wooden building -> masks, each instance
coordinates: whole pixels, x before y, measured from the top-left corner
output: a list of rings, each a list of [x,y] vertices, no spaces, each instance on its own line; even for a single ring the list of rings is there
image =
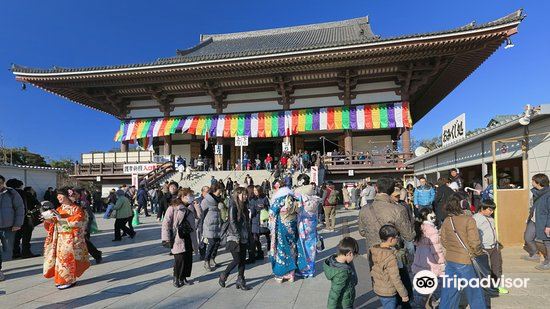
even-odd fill
[[[234,162],[238,155],[232,136],[245,133],[254,136],[246,150],[251,156],[280,153],[282,140],[287,135],[294,150],[322,150],[322,135],[332,151],[339,147],[346,151],[346,167],[333,165],[328,171],[346,173],[351,168],[360,173],[382,173],[410,170],[405,162],[410,155],[410,131],[414,123],[424,116],[515,33],[524,16],[520,10],[507,16],[482,24],[473,23],[450,30],[383,38],[374,34],[368,17],[319,24],[227,34],[201,35],[199,44],[184,50],[178,50],[175,56],[144,63],[98,67],[37,69],[14,65],[12,71],[18,81],[31,84],[72,101],[109,114],[121,119],[121,127],[117,137],[121,142],[121,151],[127,151],[130,140],[147,138],[152,141],[157,153],[190,157],[213,154],[213,144],[224,144],[223,156],[216,156],[217,163]],[[220,118],[265,118],[265,122],[278,122],[278,128],[269,134],[254,133],[229,125],[229,130],[218,130],[213,127],[193,131],[184,125],[192,116],[212,127]],[[353,161],[351,155],[366,151],[381,156],[380,164],[371,165]],[[399,139],[402,145],[399,159],[389,163],[382,156],[387,147],[395,148]],[[174,127],[165,128],[166,124],[154,126],[161,120],[168,121]],[[328,117],[322,113],[334,113],[343,123]],[[315,125],[315,116],[325,120],[325,125]],[[205,151],[203,135],[208,133],[210,139]],[[299,124],[307,121],[310,113],[314,123]]]

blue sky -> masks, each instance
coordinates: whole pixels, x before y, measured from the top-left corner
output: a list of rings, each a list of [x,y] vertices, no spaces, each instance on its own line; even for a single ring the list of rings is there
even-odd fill
[[[534,105],[550,102],[550,38],[549,1],[340,1],[182,1],[103,1],[52,1],[28,0],[24,1],[2,1],[0,6],[0,64],[6,70],[0,70],[0,132],[8,146],[25,146],[52,159],[67,158],[79,159],[80,153],[95,150],[108,150],[119,145],[111,140],[119,124],[115,118],[68,101],[33,87],[23,91],[8,70],[11,63],[36,67],[72,67],[143,62],[174,55],[176,50],[192,46],[197,43],[201,33],[224,33],[332,21],[369,15],[373,30],[377,35],[386,36],[443,30],[464,25],[474,20],[480,23],[501,17],[523,7],[527,16],[513,39],[515,47],[507,50],[501,48],[414,127],[413,137],[419,139],[439,134],[442,124],[466,111],[468,129],[484,126],[494,114],[520,113],[527,102]]]

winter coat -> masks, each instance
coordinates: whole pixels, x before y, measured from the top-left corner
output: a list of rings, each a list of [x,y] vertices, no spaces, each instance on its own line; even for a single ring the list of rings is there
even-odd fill
[[[370,249],[370,255],[372,267],[371,272],[373,283],[373,290],[378,296],[387,297],[391,297],[398,293],[402,298],[408,296],[408,293],[401,279],[397,262],[397,258],[395,254],[395,250],[388,248],[381,248],[380,245],[376,245]]]
[[[448,216],[443,223],[440,232],[441,238],[441,242],[446,251],[445,257],[447,261],[463,264],[471,264],[469,253],[470,253],[474,256],[479,256],[483,254],[479,234],[475,220],[469,215],[462,214],[458,216]],[[450,221],[452,217],[453,222],[458,234],[468,249],[468,251],[462,246],[454,232]]]
[[[367,185],[361,192],[360,197],[361,195],[361,206],[366,206],[369,201],[374,200],[374,199],[376,195],[376,191],[374,187],[370,185]]]
[[[424,221],[421,226],[422,236],[419,241],[415,242],[416,248],[414,256],[414,261],[412,267],[412,272],[416,274],[418,272],[422,270],[430,270],[438,277],[444,274],[445,263],[444,250],[441,244],[439,233],[433,222]]]
[[[238,215],[238,211],[237,206],[234,200],[230,198],[229,205],[229,215],[228,222],[229,220],[229,225],[227,233],[227,242],[232,241],[243,244],[247,244],[250,231],[249,216],[248,211],[246,208],[246,204],[240,218]]]
[[[544,231],[546,227],[550,227],[550,187],[545,187],[541,190],[533,189],[531,190],[533,195],[533,204],[535,220],[536,239],[543,240],[550,240],[546,235]]]
[[[128,218],[133,216],[131,203],[129,199],[125,196],[123,195],[119,195],[115,205],[113,208],[116,212],[116,219],[123,219]]]
[[[147,205],[148,197],[147,191],[144,189],[139,189],[138,193],[137,194],[137,200],[139,205]]]
[[[204,214],[205,210],[206,212],[203,223],[203,237],[208,238],[220,238],[221,234],[221,216],[220,211],[223,206],[223,203],[221,203],[219,197],[209,193],[204,198],[201,203],[201,208]]]
[[[195,218],[192,212],[183,204],[176,207],[170,206],[166,211],[164,219],[162,223],[161,237],[162,241],[170,241],[171,232],[175,237],[173,246],[171,250],[171,254],[178,254],[186,252],[186,245],[187,249],[192,248],[193,250],[197,250],[198,246],[196,234]],[[178,237],[177,228],[185,217],[189,224],[193,230],[190,235],[190,238],[186,241],[191,241],[191,246],[185,243],[185,239]]]
[[[251,220],[251,233],[256,234],[260,234],[260,213],[262,209],[269,209],[269,202],[266,196],[263,197],[255,197],[249,200],[248,207],[250,214]]]
[[[111,204],[115,205],[117,200],[117,197],[115,193],[113,192],[111,192],[108,197],[108,203]]]
[[[22,227],[25,217],[25,206],[22,197],[14,189],[6,187],[4,191],[0,192],[0,228],[18,227]]]
[[[450,183],[455,182],[458,186],[459,190],[462,190],[464,187],[463,180],[460,174],[458,172],[457,175],[455,177],[449,176]]]
[[[423,186],[420,186],[415,190],[414,195],[414,204],[420,206],[425,206],[423,207],[429,206],[431,207],[435,197],[435,192],[433,188],[427,185]]]
[[[415,235],[413,227],[408,218],[407,209],[404,207],[393,202],[388,194],[378,193],[370,206],[362,208],[359,213],[359,233],[366,238],[368,248],[380,243],[379,232],[380,228],[386,224],[391,224],[396,227],[402,238],[407,241],[412,241]]]
[[[434,201],[434,211],[439,222],[443,222],[446,217],[447,217],[446,204],[448,201],[450,197],[454,192],[451,188],[446,185],[442,185],[444,186],[439,186],[436,191]]]
[[[332,309],[338,309],[353,308],[355,297],[355,287],[358,282],[357,275],[353,263],[348,264],[337,262],[335,254],[325,260],[323,264],[324,273],[327,279],[331,281],[331,287],[328,298],[327,308]]]

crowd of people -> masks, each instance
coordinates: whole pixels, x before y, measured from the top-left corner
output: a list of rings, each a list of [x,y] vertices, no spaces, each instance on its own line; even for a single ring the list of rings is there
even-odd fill
[[[295,185],[284,176],[270,183],[267,179],[257,185],[249,174],[242,185],[230,179],[223,180],[214,178],[196,194],[189,188],[180,187],[175,181],[148,190],[143,184],[138,187],[122,185],[118,190],[112,190],[105,202],[96,198],[97,194],[81,188],[64,187],[56,190],[49,188],[44,195],[44,201],[39,203],[32,188],[23,188],[23,183],[16,179],[6,180],[0,175],[0,236],[3,245],[0,254],[0,261],[16,257],[26,258],[38,256],[29,251],[33,227],[43,221],[47,234],[44,246],[44,276],[52,279],[59,290],[70,288],[90,266],[88,254],[98,263],[102,263],[102,254],[89,239],[95,220],[94,211],[105,211],[104,218],[114,218],[114,241],[122,241],[124,236],[131,238],[137,236],[131,221],[142,212],[149,217],[148,208],[162,223],[161,241],[174,258],[173,285],[179,287],[194,283],[191,279],[193,261],[200,259],[208,272],[219,270],[221,266],[216,260],[221,247],[231,254],[232,260],[218,275],[219,286],[226,287],[230,273],[236,268],[238,273],[235,288],[249,291],[245,276],[246,267],[268,257],[276,282],[294,282],[296,277],[307,278],[314,276],[316,253],[324,247],[323,239],[318,232],[324,221],[324,232],[334,232],[336,208],[343,204],[346,209],[359,208],[359,234],[365,238],[373,288],[385,308],[407,307],[422,308],[426,306],[445,308],[458,308],[462,295],[471,308],[486,308],[488,297],[509,292],[504,288],[495,286],[491,291],[466,286],[463,294],[457,286],[440,284],[431,295],[422,295],[413,289],[412,278],[421,271],[428,270],[440,278],[443,274],[469,280],[480,275],[475,265],[486,266],[487,275],[497,278],[502,275],[502,256],[493,215],[495,208],[491,175],[486,175],[486,187],[467,188],[457,170],[453,169],[433,186],[421,176],[418,187],[383,177],[372,183],[369,178],[359,183],[344,185],[340,192],[332,181],[318,186],[305,174],[300,174]],[[538,173],[532,177],[533,200],[525,232],[526,260],[539,261],[539,254],[545,258],[536,269],[550,270],[550,191],[548,175]],[[327,307],[332,308],[347,308],[353,306],[358,281],[353,262],[359,251],[357,240],[346,236],[339,243],[336,254],[326,259],[323,264],[325,275],[331,284]],[[5,279],[0,267],[0,279]]]
[[[404,188],[400,182],[387,178],[378,178],[374,200],[360,200],[359,231],[366,240],[374,292],[379,296],[384,308],[395,308],[399,303],[403,307],[422,308],[426,307],[455,308],[466,303],[472,308],[487,308],[488,298],[508,293],[506,288],[499,286],[483,289],[466,286],[463,294],[460,288],[452,284],[443,286],[441,275],[469,280],[481,276],[500,278],[502,274],[502,247],[497,236],[496,225],[493,216],[496,206],[493,200],[493,188],[490,175],[486,175],[486,187],[469,188],[464,186],[464,181],[456,169],[451,169],[448,178],[440,178],[436,186],[432,186],[422,176],[417,189],[411,184]],[[550,218],[550,190],[548,186],[548,175],[537,174],[532,177],[533,203],[531,207],[525,235],[525,249],[529,254],[524,259],[540,262],[540,255],[545,258],[536,268],[540,270],[550,270],[548,245],[550,241],[550,230],[547,226]],[[440,280],[437,289],[430,295],[423,295],[414,290],[411,278],[424,269],[430,271]],[[358,196],[365,196],[371,189],[362,189]]]
[[[189,165],[186,159],[181,156],[176,157],[175,162],[175,167],[182,174],[182,179],[190,176],[193,171],[231,170],[266,170],[270,171],[274,170],[288,171],[304,173],[305,171],[309,170],[312,165],[316,163],[321,156],[320,151],[311,152],[299,150],[296,154],[287,152],[274,156],[268,153],[263,156],[257,154],[253,159],[248,152],[244,152],[242,158],[237,158],[233,165],[229,159],[224,166],[220,165],[216,166],[211,158],[207,158],[199,155],[195,158],[191,158]]]

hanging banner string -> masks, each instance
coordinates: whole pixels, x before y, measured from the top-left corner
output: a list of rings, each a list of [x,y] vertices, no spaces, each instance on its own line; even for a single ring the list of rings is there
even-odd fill
[[[395,128],[412,128],[412,119],[410,113],[409,103],[405,102],[374,104],[321,108],[312,108],[287,111],[230,114],[218,115],[183,116],[148,119],[138,119],[121,121],[120,127],[113,139],[118,142],[146,138],[164,136],[179,133],[186,133],[194,135],[204,135],[206,131],[210,136],[223,137],[247,136],[252,137],[282,137],[310,131],[322,131],[348,129],[357,130],[365,130]]]

